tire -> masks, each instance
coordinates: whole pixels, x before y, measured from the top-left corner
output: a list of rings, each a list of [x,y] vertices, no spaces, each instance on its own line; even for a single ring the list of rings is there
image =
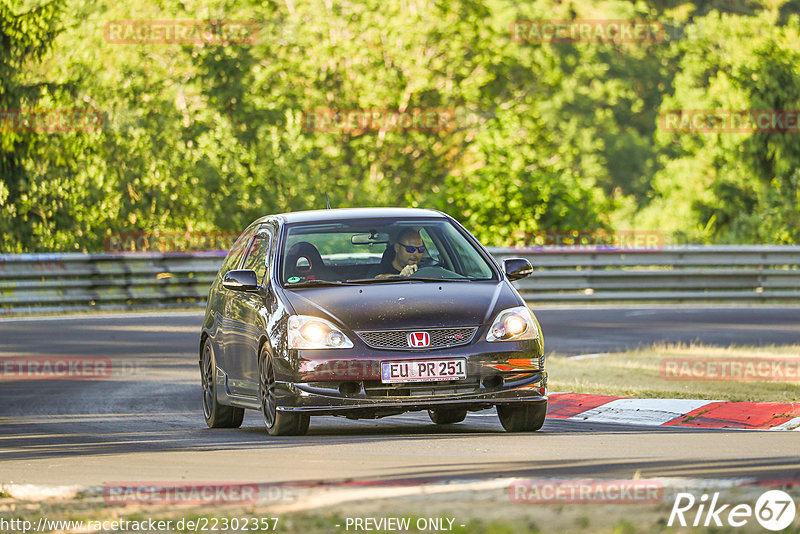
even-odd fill
[[[306,433],[309,427],[310,417],[306,415],[277,411],[276,382],[273,361],[267,350],[262,349],[259,359],[259,395],[261,410],[268,433],[273,436],[279,436],[302,435]]]
[[[245,409],[220,404],[217,399],[216,368],[216,360],[210,339],[207,338],[204,343],[201,361],[201,379],[203,395],[203,412],[207,426],[211,428],[237,428],[242,425]]]
[[[462,422],[466,418],[467,412],[467,408],[442,408],[438,409],[432,409],[427,411],[432,422],[438,425],[451,424]]]
[[[545,422],[547,407],[547,403],[532,403],[534,404],[516,405],[498,405],[496,406],[499,419],[504,429],[509,432],[533,432],[539,430]]]

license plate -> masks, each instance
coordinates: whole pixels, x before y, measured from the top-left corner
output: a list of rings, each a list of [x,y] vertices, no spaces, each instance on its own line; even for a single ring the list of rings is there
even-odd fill
[[[381,362],[381,373],[382,383],[420,382],[433,381],[445,381],[466,379],[466,359],[447,359],[445,360],[417,360],[386,362]]]

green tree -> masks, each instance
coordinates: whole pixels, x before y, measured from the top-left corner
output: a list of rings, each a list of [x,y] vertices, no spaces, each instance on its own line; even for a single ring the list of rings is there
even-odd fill
[[[662,171],[656,174],[653,183],[656,196],[640,215],[640,219],[695,240],[710,242],[769,243],[796,243],[800,237],[800,153],[796,132],[756,131],[747,133],[715,132],[661,132],[658,137],[665,150]],[[680,72],[675,80],[675,94],[664,99],[661,110],[800,110],[800,53],[794,45],[800,41],[800,23],[797,16],[790,18],[786,25],[775,25],[774,15],[764,13],[756,17],[712,13],[697,20],[689,32],[696,32],[697,38],[684,46]]]
[[[488,244],[514,243],[515,231],[611,229],[626,226],[682,233],[694,239],[797,242],[797,153],[791,135],[675,135],[657,131],[659,111],[683,107],[772,108],[797,109],[797,22],[787,1],[631,2],[627,0],[517,3],[506,0],[444,0],[437,2],[207,0],[195,1],[23,0],[27,8],[11,8],[2,0],[1,108],[75,108],[103,113],[103,130],[48,133],[4,129],[1,133],[0,227],[3,251],[101,250],[104,236],[117,231],[235,231],[264,213],[323,207],[326,190],[335,206],[401,205],[439,208],[461,219]],[[514,43],[508,27],[516,19],[655,19],[666,24],[666,41],[651,43]],[[118,44],[104,34],[109,22],[129,20],[255,21],[260,29],[254,43]],[[322,131],[309,127],[308,114],[319,108],[386,111],[447,110],[457,115],[450,127],[436,131],[408,129]]]
[[[62,93],[70,89],[66,85],[38,79],[31,79],[27,74],[30,65],[41,61],[53,45],[53,40],[60,31],[59,23],[64,2],[54,0],[22,12],[16,12],[7,0],[1,0],[0,5],[0,112],[2,119],[0,130],[0,251],[20,251],[23,245],[32,244],[37,228],[37,223],[48,216],[39,204],[30,201],[42,188],[42,184],[36,182],[36,176],[29,171],[26,164],[31,160],[52,157],[38,140],[36,133],[26,131],[19,124],[23,110],[58,99]]]

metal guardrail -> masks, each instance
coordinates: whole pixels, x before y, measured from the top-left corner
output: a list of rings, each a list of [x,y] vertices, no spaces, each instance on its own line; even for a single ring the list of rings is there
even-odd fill
[[[529,303],[637,301],[730,301],[734,302],[785,301],[800,303],[800,246],[693,246],[619,250],[601,247],[546,247],[523,249],[493,248],[489,251],[499,260],[509,257],[526,257],[534,266],[534,275],[516,283]],[[0,255],[0,313],[50,312],[203,306],[211,283],[226,252],[199,253],[51,254]]]
[[[582,248],[490,249],[497,260],[512,256],[525,257],[534,265],[534,275],[518,282],[518,287],[528,302],[657,301],[733,301],[750,302],[783,300],[800,302],[800,246],[669,246],[658,249],[640,249],[614,250],[609,247]]]
[[[0,313],[81,311],[88,310],[113,310],[145,308],[204,307],[210,286],[225,256],[226,251],[197,253],[155,253],[87,254],[75,253],[0,255]]]

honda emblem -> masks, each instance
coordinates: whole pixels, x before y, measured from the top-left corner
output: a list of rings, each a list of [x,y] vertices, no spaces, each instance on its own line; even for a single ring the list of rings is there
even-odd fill
[[[425,332],[412,332],[407,335],[408,346],[416,348],[427,347],[430,345],[430,337],[429,333]]]

